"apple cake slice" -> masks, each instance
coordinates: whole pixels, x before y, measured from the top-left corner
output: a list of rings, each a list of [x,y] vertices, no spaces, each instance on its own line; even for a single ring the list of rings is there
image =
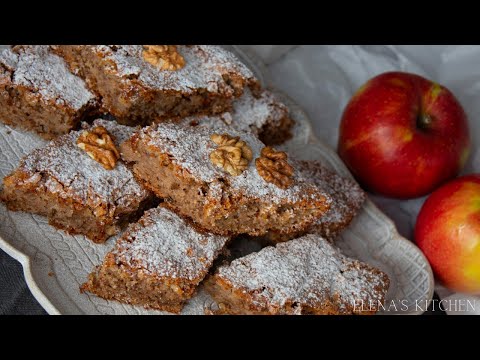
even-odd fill
[[[253,235],[264,235],[271,230],[283,235],[305,230],[312,223],[326,213],[332,200],[319,186],[309,181],[294,159],[288,159],[286,154],[275,150],[262,144],[254,134],[240,131],[224,125],[221,121],[205,124],[199,119],[197,127],[186,124],[158,123],[142,129],[121,145],[122,158],[132,165],[133,171],[138,180],[159,197],[164,199],[177,211],[211,232],[224,235],[248,234]]]
[[[229,238],[204,232],[192,226],[187,220],[180,217],[163,205],[157,208],[148,210],[138,222],[129,226],[126,231],[117,242],[114,250],[107,254],[103,263],[91,273],[88,280],[81,288],[82,292],[88,292],[106,299],[110,299],[134,305],[141,305],[147,308],[162,310],[176,313],[180,312],[185,302],[193,296],[198,285],[204,278],[216,258],[221,252]]]
[[[43,148],[37,149],[22,159],[19,167],[11,174],[4,178],[0,198],[11,211],[25,211],[47,216],[50,224],[73,234],[83,234],[95,242],[102,243],[109,237],[119,232],[122,226],[136,216],[139,211],[153,200],[153,194],[141,187],[125,164],[120,160],[116,161],[115,154],[119,143],[131,136],[135,129],[120,125],[113,121],[97,120],[91,125],[84,124],[84,129],[61,136],[52,141]],[[110,144],[110,150],[105,146]],[[90,138],[94,143],[89,143]]]
[[[297,239],[278,244],[274,247],[266,247],[259,251],[233,261],[228,265],[220,266],[214,275],[207,280],[205,285],[207,290],[218,303],[219,313],[232,314],[279,314],[290,315],[313,314],[317,315],[332,314],[374,314],[384,302],[389,285],[389,278],[385,273],[367,264],[348,258],[326,240],[317,235],[307,235]]]
[[[49,139],[67,133],[78,125],[83,120],[96,114],[99,104],[95,95],[88,90],[83,80],[70,72],[68,66],[62,58],[52,53],[48,46],[38,45],[16,45],[4,50],[0,55],[0,122],[27,130],[33,130],[43,137]]]
[[[130,125],[147,124],[153,121],[183,117],[194,114],[216,114],[230,110],[234,99],[242,95],[246,86],[256,88],[260,85],[252,72],[231,53],[219,46],[205,45],[57,45],[52,48],[64,58],[74,71],[84,78],[91,89],[102,97],[104,107],[122,123]]]

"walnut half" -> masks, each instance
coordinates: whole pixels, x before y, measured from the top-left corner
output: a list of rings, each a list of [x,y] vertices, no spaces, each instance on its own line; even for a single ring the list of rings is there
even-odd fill
[[[210,153],[210,161],[216,166],[224,169],[228,173],[233,176],[237,176],[246,170],[253,156],[251,149],[245,142],[239,139],[239,137],[233,137],[227,134],[220,135],[218,134],[213,134],[210,139],[219,146]]]
[[[265,181],[273,184],[282,189],[286,189],[292,185],[294,169],[287,161],[287,153],[277,151],[271,147],[264,147],[261,152],[261,157],[256,159],[255,162],[256,167],[259,174]]]
[[[105,169],[110,170],[114,169],[118,160],[120,155],[115,145],[113,136],[109,134],[105,127],[101,126],[96,126],[95,128],[83,131],[77,140],[77,146],[84,151],[93,159],[100,163]]]
[[[182,69],[185,65],[185,61],[182,55],[178,51],[176,45],[144,45],[143,56],[144,59],[151,64],[163,70],[168,70],[172,71]]]

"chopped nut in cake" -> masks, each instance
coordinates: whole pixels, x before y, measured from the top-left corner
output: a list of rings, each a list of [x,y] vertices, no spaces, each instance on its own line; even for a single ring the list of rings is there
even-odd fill
[[[340,176],[317,161],[299,161],[297,165],[305,175],[305,176],[324,190],[332,200],[330,207],[326,214],[318,219],[306,230],[290,234],[281,234],[273,232],[269,232],[265,237],[269,241],[275,243],[289,240],[308,233],[317,234],[332,242],[351,222],[360,210],[366,198],[366,194],[354,180],[348,179]]]
[[[254,161],[245,161],[241,173],[230,173],[216,163],[211,163],[210,154],[219,146],[210,138],[216,134],[226,134],[236,142],[240,141],[248,147],[248,158],[254,159],[260,157],[260,153],[264,146],[252,133],[238,131],[218,122],[214,128],[211,124],[200,124],[196,126],[185,124],[159,123],[140,130],[121,146],[122,159],[132,164],[135,176],[149,189],[156,193],[157,197],[164,198],[178,212],[193,219],[196,223],[211,232],[224,235],[230,235],[246,233],[252,235],[263,235],[271,230],[283,234],[287,234],[304,230],[327,211],[331,202],[329,196],[318,186],[305,178],[301,170],[297,171],[295,162],[289,160],[290,165],[295,169],[288,180],[289,188],[283,188],[264,180],[257,171]]]
[[[207,280],[205,285],[207,290],[219,304],[219,313],[236,314],[366,314],[375,313],[384,301],[389,285],[389,278],[385,273],[369,265],[345,256],[327,241],[317,235],[307,235],[301,238],[278,244],[274,247],[266,247],[260,251],[235,260],[231,264],[221,266],[214,275]],[[370,304],[365,312],[361,304]]]
[[[97,128],[102,128],[113,137],[115,144],[109,145],[116,147],[133,133],[135,129],[120,125],[112,121],[96,120],[91,127],[85,124],[85,130],[73,131],[50,142],[46,147],[35,150],[22,159],[19,167],[11,174],[4,179],[4,184],[0,199],[5,202],[9,210],[30,212],[47,216],[50,224],[73,234],[83,234],[95,242],[103,242],[109,237],[119,232],[121,226],[135,216],[153,196],[139,185],[131,172],[120,159],[112,169],[106,169],[103,164],[92,158],[77,145],[78,138],[84,138],[84,132],[88,133]]]
[[[70,73],[68,66],[62,58],[52,53],[47,46],[16,45],[5,50],[0,55],[0,120],[6,124],[37,132],[40,136],[49,139],[68,132],[79,124],[82,120],[96,112],[98,106],[98,102],[94,94],[89,91],[82,79]]]
[[[231,53],[218,46],[202,45],[145,45],[101,45],[96,46],[80,45],[59,45],[52,48],[59,54],[84,78],[92,90],[102,96],[104,107],[122,123],[134,125],[197,114],[215,114],[230,110],[233,99],[239,97],[247,86],[258,88],[258,83],[251,71]]]
[[[174,213],[164,206],[146,211],[138,223],[132,224],[117,242],[114,250],[106,255],[104,262],[93,271],[81,289],[107,299],[111,299],[130,304],[139,305],[149,308],[168,311],[176,313],[180,312],[186,300],[192,297],[198,284],[203,280],[216,257],[219,255],[229,238],[203,232],[192,227],[189,222]]]

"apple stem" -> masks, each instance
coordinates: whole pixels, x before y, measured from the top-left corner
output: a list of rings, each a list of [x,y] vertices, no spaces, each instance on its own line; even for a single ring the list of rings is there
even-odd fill
[[[424,129],[422,130],[428,129],[433,121],[432,117],[427,114],[420,114],[417,118],[417,127],[420,129]]]

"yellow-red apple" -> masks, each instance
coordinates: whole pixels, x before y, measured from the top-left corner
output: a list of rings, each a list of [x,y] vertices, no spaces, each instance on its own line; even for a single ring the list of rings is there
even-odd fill
[[[474,294],[480,294],[480,175],[471,175],[461,177],[447,183],[431,194],[424,204],[418,216],[415,228],[415,240],[428,259],[437,277],[448,287],[454,290]]]
[[[339,154],[359,182],[369,190],[391,197],[402,198],[413,198],[428,194],[441,184],[457,175],[464,165],[468,157],[470,145],[467,117],[460,103],[448,89],[436,83],[414,74],[399,72],[390,72],[374,77],[360,88],[347,105],[341,120],[338,149]]]

